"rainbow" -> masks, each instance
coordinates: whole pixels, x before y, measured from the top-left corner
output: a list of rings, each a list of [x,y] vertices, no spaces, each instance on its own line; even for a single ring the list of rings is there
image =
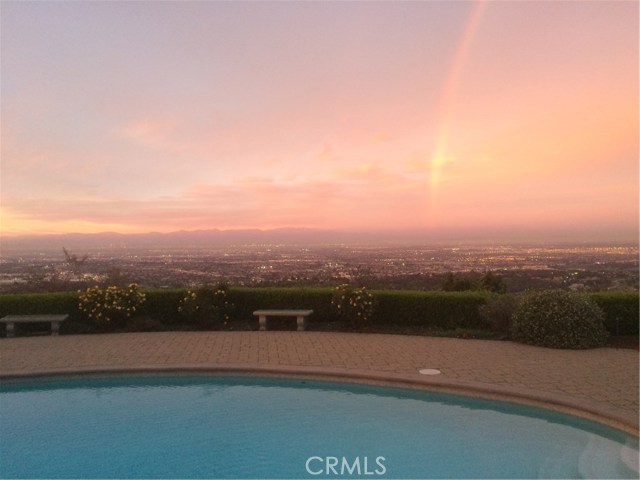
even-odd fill
[[[442,171],[448,161],[447,152],[450,130],[451,117],[457,91],[459,86],[461,74],[467,59],[473,39],[486,7],[486,0],[477,0],[473,4],[464,29],[451,64],[441,99],[439,111],[439,127],[435,145],[430,159],[429,192],[430,199],[429,203],[430,209],[434,210],[438,191],[442,178]]]

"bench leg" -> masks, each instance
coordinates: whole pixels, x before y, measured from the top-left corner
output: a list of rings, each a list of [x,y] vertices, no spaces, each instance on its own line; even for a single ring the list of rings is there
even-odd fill
[[[263,315],[260,315],[259,318],[259,330],[262,331],[266,331],[267,329],[267,317]]]
[[[59,335],[59,332],[60,322],[54,321],[52,322],[51,323],[51,334],[52,336]]]
[[[305,317],[303,316],[298,316],[297,319],[297,330],[300,331],[304,331],[305,329]]]
[[[6,324],[6,336],[9,337],[14,337],[15,333],[14,324],[13,322]]]

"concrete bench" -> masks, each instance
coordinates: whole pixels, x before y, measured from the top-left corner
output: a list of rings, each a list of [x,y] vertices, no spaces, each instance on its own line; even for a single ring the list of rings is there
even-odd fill
[[[297,318],[297,331],[304,331],[306,318],[312,314],[314,310],[258,310],[253,312],[254,315],[259,317],[259,330],[263,331],[267,329],[267,318],[270,316],[291,316]]]
[[[15,323],[30,323],[49,322],[51,325],[51,335],[58,335],[60,323],[68,319],[69,315],[65,314],[60,315],[8,315],[0,319],[0,323],[6,323],[6,329],[7,337],[13,337],[15,333]]]

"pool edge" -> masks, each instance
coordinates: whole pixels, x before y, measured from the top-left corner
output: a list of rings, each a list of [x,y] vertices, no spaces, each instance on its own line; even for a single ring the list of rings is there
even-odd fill
[[[295,366],[287,366],[235,365],[231,364],[211,366],[186,364],[172,366],[142,365],[134,367],[125,366],[66,368],[25,372],[5,373],[0,374],[0,380],[59,377],[90,376],[185,374],[206,374],[305,378],[408,388],[435,391],[512,402],[561,412],[595,421],[620,430],[635,436],[639,436],[639,417],[623,413],[613,407],[596,402],[555,393],[531,390],[530,389],[420,375],[362,370]]]

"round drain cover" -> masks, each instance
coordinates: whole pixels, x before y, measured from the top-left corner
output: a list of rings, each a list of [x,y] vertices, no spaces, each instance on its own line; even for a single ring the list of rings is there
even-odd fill
[[[423,369],[419,370],[420,375],[421,374],[428,375],[436,375],[441,374],[441,371],[437,369],[426,368],[428,369]]]

